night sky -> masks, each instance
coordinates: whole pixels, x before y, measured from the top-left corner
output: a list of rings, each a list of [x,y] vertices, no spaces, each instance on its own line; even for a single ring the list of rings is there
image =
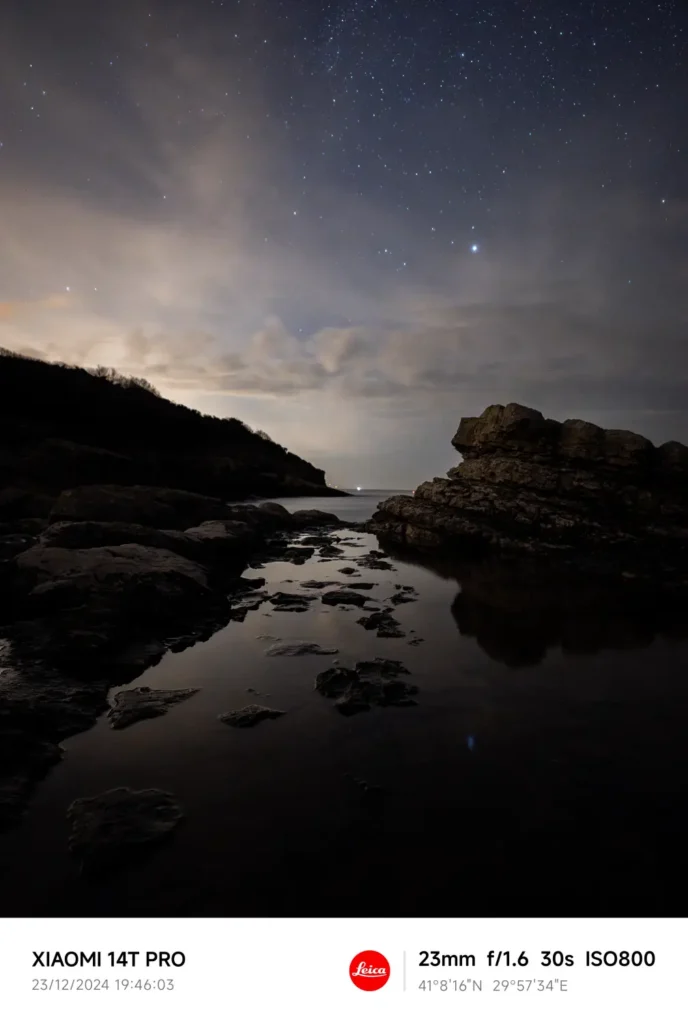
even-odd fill
[[[2,0],[0,22],[0,346],[84,365],[105,364],[147,378],[167,396],[215,414],[237,416],[326,469],[330,483],[409,488],[458,461],[448,443],[462,415],[477,415],[490,402],[522,401],[558,418],[574,416],[640,431],[657,442],[688,439],[688,127],[687,16],[680,3],[400,0],[336,3],[218,0],[153,3]]]

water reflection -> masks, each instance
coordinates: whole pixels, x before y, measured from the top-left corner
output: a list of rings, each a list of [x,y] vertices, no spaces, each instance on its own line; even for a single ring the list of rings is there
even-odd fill
[[[564,576],[527,561],[496,559],[458,562],[431,556],[425,557],[394,549],[395,560],[425,567],[445,579],[455,579],[460,587],[450,609],[460,634],[476,640],[480,648],[493,660],[514,669],[541,664],[550,649],[558,648],[568,656],[594,655],[606,650],[630,650],[648,647],[657,637],[677,641],[688,641],[688,600],[634,589],[625,581],[611,582]]]
[[[297,614],[267,601],[200,644],[167,655],[136,682],[156,688],[199,688],[198,694],[163,716],[114,732],[106,718],[66,742],[64,759],[38,789],[23,825],[0,842],[0,873],[6,880],[3,909],[7,915],[192,916],[455,916],[686,915],[683,880],[688,843],[685,821],[688,647],[665,641],[686,638],[686,615],[678,603],[650,601],[623,589],[558,579],[514,562],[451,563],[393,552],[394,572],[357,565],[376,605],[391,604],[408,638],[380,638],[357,623],[361,611],[327,606],[318,598]],[[173,842],[146,861],[97,883],[82,878],[67,850],[66,809],[73,800],[124,785],[172,792],[187,815]],[[345,718],[314,687],[314,678],[329,660],[265,657],[267,646],[275,640],[306,640],[337,648],[343,665],[380,656],[402,659],[419,685],[418,705],[410,708],[385,707]],[[345,553],[332,561],[272,562],[248,574],[265,577],[268,592],[319,593],[308,581],[337,583],[376,540],[338,530],[337,543]],[[250,730],[228,729],[217,717],[252,702],[256,690],[288,714]],[[412,588],[418,599],[392,605],[402,588]]]

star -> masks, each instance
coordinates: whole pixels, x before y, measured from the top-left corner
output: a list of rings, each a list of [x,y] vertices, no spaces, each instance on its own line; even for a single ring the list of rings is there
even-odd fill
[[[479,247],[477,243],[473,243],[470,248],[472,253],[476,253],[479,251]]]

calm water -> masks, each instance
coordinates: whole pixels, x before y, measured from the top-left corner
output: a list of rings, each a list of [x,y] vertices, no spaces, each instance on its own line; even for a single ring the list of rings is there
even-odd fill
[[[363,489],[358,493],[354,488],[348,497],[318,498],[308,497],[298,498],[274,499],[291,511],[314,508],[332,512],[345,522],[364,522],[370,518],[380,502],[394,494],[411,494],[411,490],[403,491]]]
[[[327,607],[317,600],[306,614],[276,612],[268,603],[194,648],[167,656],[134,683],[167,688],[198,686],[202,691],[161,718],[112,732],[106,719],[65,743],[66,757],[38,789],[24,824],[2,840],[3,912],[7,915],[304,915],[685,914],[686,805],[688,758],[686,739],[688,659],[685,622],[675,609],[637,611],[585,591],[543,586],[514,568],[410,564],[394,559],[396,573],[362,569],[359,579],[375,582],[374,598],[390,596],[396,584],[413,584],[421,598],[393,612],[404,628],[426,641],[410,647],[405,639],[379,639],[356,623],[361,611]],[[141,863],[98,883],[81,878],[67,851],[66,809],[72,800],[121,785],[171,790],[183,805],[187,816],[171,842]],[[377,655],[403,659],[420,689],[417,708],[381,708],[346,719],[313,688],[315,674],[331,664],[332,657],[267,658],[265,634],[337,646],[342,664]],[[299,581],[316,578],[342,581],[339,561],[273,564],[246,574],[266,576],[269,590],[299,590]],[[282,718],[242,731],[219,723],[217,715],[257,700],[288,711]],[[349,775],[383,788],[379,800],[370,801]],[[318,502],[353,520],[344,498]],[[377,547],[374,538],[343,530],[337,536]],[[361,520],[370,516],[372,497],[360,499]],[[291,507],[313,507],[313,499],[284,502]],[[350,547],[348,560],[367,549]]]

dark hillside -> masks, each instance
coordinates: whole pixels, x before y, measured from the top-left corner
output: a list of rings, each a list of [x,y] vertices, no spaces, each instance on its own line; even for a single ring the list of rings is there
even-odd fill
[[[0,488],[12,487],[51,496],[68,487],[92,483],[145,484],[181,488],[228,499],[261,496],[338,493],[326,487],[324,472],[234,418],[210,416],[161,397],[146,381],[125,377],[110,369],[89,370],[30,358],[0,349]]]

